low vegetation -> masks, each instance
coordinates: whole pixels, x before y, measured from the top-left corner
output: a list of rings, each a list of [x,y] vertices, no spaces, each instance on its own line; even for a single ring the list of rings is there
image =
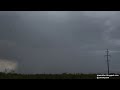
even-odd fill
[[[61,74],[24,74],[10,73],[5,73],[1,72],[0,75],[0,79],[97,79],[97,74],[78,74],[80,73],[74,74],[69,74],[65,73]],[[109,79],[120,79],[120,77],[112,77]]]

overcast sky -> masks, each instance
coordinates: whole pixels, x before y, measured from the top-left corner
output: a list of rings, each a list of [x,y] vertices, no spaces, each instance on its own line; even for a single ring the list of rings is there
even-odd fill
[[[0,70],[2,71],[6,68],[11,70],[12,69],[16,70],[16,72],[23,73],[62,73],[66,72],[71,73],[102,73],[107,72],[107,69],[106,58],[104,58],[106,48],[110,50],[110,54],[112,55],[110,63],[110,72],[120,72],[120,16],[120,12],[118,11],[0,11]]]

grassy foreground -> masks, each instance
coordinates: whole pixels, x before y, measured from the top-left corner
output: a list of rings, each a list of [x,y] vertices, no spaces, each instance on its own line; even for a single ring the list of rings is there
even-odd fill
[[[97,79],[97,74],[65,74],[67,73],[61,74],[23,74],[9,73],[0,73],[0,79]],[[109,79],[120,79],[120,77],[112,77]]]

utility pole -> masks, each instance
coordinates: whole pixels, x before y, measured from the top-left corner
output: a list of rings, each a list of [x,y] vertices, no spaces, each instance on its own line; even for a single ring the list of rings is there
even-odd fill
[[[109,57],[111,57],[111,55],[109,55],[109,50],[108,49],[104,52],[108,53],[105,55],[107,58],[107,62],[108,72],[108,76],[109,74]]]

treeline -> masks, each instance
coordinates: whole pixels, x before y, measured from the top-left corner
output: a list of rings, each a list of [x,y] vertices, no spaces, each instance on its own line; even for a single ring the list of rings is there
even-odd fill
[[[0,73],[0,79],[96,79],[96,74],[65,74],[67,73],[59,74],[24,74],[10,73]]]
[[[73,74],[69,74],[65,73],[61,74],[24,74],[10,73],[0,73],[0,79],[97,79],[97,74],[78,74],[80,73]],[[110,77],[110,79],[120,79],[120,77]]]

